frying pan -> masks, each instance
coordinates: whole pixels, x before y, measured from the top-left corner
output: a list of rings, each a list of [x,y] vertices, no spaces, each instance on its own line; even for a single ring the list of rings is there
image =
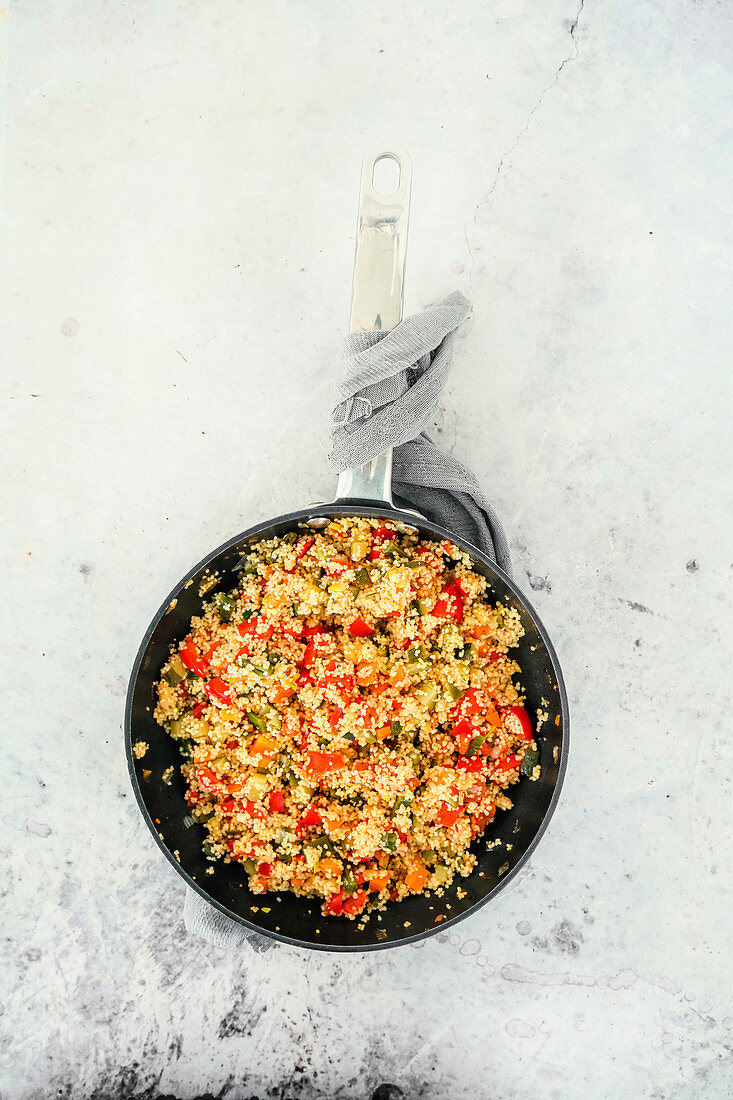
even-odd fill
[[[249,929],[301,947],[335,951],[366,951],[409,943],[450,927],[486,903],[515,876],[538,843],[557,804],[565,770],[569,740],[568,702],[557,657],[538,615],[510,578],[483,552],[426,518],[393,503],[391,491],[391,450],[362,468],[339,475],[336,499],[258,523],[225,542],[190,570],[166,597],[145,634],[134,662],[127,696],[125,720],[126,753],[131,781],[141,813],[164,855],[191,888],[224,913]],[[238,864],[206,861],[203,852],[204,826],[189,823],[179,747],[153,719],[156,680],[173,644],[178,645],[189,631],[189,623],[215,591],[227,591],[237,585],[236,566],[252,541],[272,538],[300,528],[322,528],[335,516],[377,517],[417,528],[422,539],[453,541],[471,554],[475,570],[487,580],[487,598],[517,609],[525,632],[516,652],[528,711],[532,717],[540,710],[545,718],[536,739],[540,750],[541,775],[535,782],[523,777],[510,791],[514,809],[499,813],[487,833],[472,844],[478,863],[468,878],[457,878],[442,896],[415,894],[372,917],[361,930],[354,921],[321,915],[321,902],[287,893],[253,896]],[[411,171],[410,157],[396,146],[383,145],[369,151],[363,165],[352,296],[351,331],[393,328],[401,318]],[[397,162],[401,174],[397,191],[389,199],[374,191],[374,166],[386,156]],[[142,741],[149,746],[144,756],[137,760],[132,744]]]

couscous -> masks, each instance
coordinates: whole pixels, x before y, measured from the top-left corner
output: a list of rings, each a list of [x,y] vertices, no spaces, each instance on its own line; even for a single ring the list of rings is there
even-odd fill
[[[322,899],[324,914],[354,918],[415,893],[446,887],[456,875],[468,876],[477,861],[469,845],[511,801],[506,790],[524,774],[536,779],[539,769],[535,732],[513,677],[521,670],[510,654],[523,632],[516,610],[487,602],[485,580],[473,571],[470,557],[455,544],[424,541],[411,527],[368,518],[342,517],[318,532],[307,528],[253,544],[240,564],[237,588],[214,594],[161,671],[155,716],[181,747],[191,821],[206,825],[206,858],[239,862],[254,894],[282,891]]]

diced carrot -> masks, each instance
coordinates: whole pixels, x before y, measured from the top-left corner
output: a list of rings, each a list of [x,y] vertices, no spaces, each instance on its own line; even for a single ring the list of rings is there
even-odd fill
[[[385,725],[374,730],[374,734],[379,741],[383,740],[390,736],[391,732],[391,725]]]
[[[282,684],[277,686],[272,696],[273,702],[276,706],[281,705],[289,700],[296,691],[296,686],[292,685],[286,685]]]
[[[409,674],[405,666],[399,665],[392,669],[389,675],[389,681],[392,687],[399,689],[409,681]]]
[[[325,857],[319,861],[318,868],[321,871],[325,874],[333,876],[340,876],[343,868],[343,866],[339,861],[329,857]]]
[[[429,878],[427,869],[422,865],[417,865],[408,872],[405,879],[405,883],[408,889],[413,893],[417,893],[421,891]]]
[[[373,892],[379,892],[387,886],[391,878],[391,874],[388,872],[373,873],[369,878],[369,890]]]
[[[363,660],[358,663],[356,675],[357,683],[361,686],[367,686],[375,682],[377,676],[376,663],[372,660]]]
[[[259,766],[264,766],[272,762],[278,754],[279,750],[278,743],[266,735],[258,735],[250,745],[248,750],[250,754],[259,760]]]

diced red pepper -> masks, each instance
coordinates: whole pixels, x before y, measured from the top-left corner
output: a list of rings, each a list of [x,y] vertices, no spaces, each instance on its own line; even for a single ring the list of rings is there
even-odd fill
[[[298,686],[301,687],[307,684],[314,685],[314,681],[312,676],[308,672],[303,671],[299,674],[298,681]]]
[[[272,812],[284,812],[285,808],[285,805],[283,792],[279,791],[272,791],[269,796],[269,807]]]
[[[344,574],[351,567],[351,562],[346,558],[340,556],[324,561],[323,565],[324,569],[329,576],[338,577]]]
[[[199,793],[190,788],[186,791],[185,799],[188,805],[195,805],[200,799]]]
[[[307,644],[303,659],[303,665],[306,667],[311,667],[318,656],[326,652],[331,646],[333,642],[333,634],[326,632],[313,635]]]
[[[383,557],[381,550],[373,548],[369,550],[367,557],[369,561],[374,561],[378,560]]]
[[[315,807],[309,806],[301,817],[299,824],[304,826],[321,825],[323,820],[321,815]]]
[[[265,862],[258,865],[258,873],[265,878],[270,876],[272,872],[272,864]]]
[[[381,543],[391,541],[395,538],[396,532],[394,529],[384,526],[380,526],[372,530],[372,538],[373,542]]]
[[[207,692],[212,699],[224,705],[231,705],[233,701],[231,687],[219,678],[215,678],[208,681],[205,686]]]
[[[195,705],[193,710],[193,714],[194,718],[198,719],[206,708],[208,704],[205,702],[201,702]]]
[[[327,753],[311,750],[307,755],[305,770],[308,775],[324,775],[343,767],[345,762],[343,755],[338,753]]]
[[[181,660],[185,666],[197,675],[204,678],[206,674],[206,666],[197,649],[191,637],[186,640],[180,651]]]
[[[228,814],[232,813],[235,807],[235,801],[231,796],[221,803],[221,807],[224,812]]]
[[[374,633],[374,628],[370,627],[359,615],[349,626],[348,629],[351,634],[356,637],[368,637]]]
[[[500,651],[494,650],[489,653],[488,659],[490,663],[494,663],[501,659],[503,655]]]
[[[455,721],[463,716],[468,716],[482,713],[486,706],[487,702],[483,693],[475,688],[469,688],[463,695],[461,699],[453,706],[449,712],[449,717]]]
[[[335,916],[340,916],[342,912],[344,900],[344,892],[343,889],[330,897],[326,904],[326,909]]]
[[[265,820],[267,815],[263,808],[255,805],[255,803],[250,800],[246,800],[244,804],[244,808],[248,814],[256,820]]]
[[[513,715],[518,721],[521,727],[521,731],[518,735],[522,741],[531,742],[534,737],[534,731],[528,714],[524,706],[512,706],[502,710],[502,713]]]
[[[451,809],[446,803],[442,803],[437,813],[434,818],[434,823],[440,826],[449,827],[455,823],[462,811],[460,807],[456,809]]]
[[[217,775],[211,768],[204,766],[197,768],[197,774],[200,784],[206,789],[213,789],[219,785],[220,781]]]
[[[477,755],[473,757],[468,758],[464,756],[460,757],[456,763],[456,769],[471,772],[480,771],[484,763],[482,757]]]
[[[300,539],[296,545],[295,552],[296,559],[299,560],[303,557],[314,543],[316,539],[307,536]]]
[[[461,718],[453,727],[450,732],[455,739],[460,753],[465,753],[467,750],[471,741],[475,735],[476,727],[466,718]]]
[[[461,590],[458,584],[454,580],[442,592],[432,611],[432,615],[438,618],[449,618],[458,623],[462,621],[463,617],[463,599]]]
[[[361,910],[368,898],[368,892],[362,889],[357,889],[352,895],[344,900],[342,906],[343,912],[352,916]]]
[[[497,761],[496,768],[499,770],[506,771],[514,769],[520,765],[522,759],[523,758],[516,754],[512,754]]]
[[[222,641],[217,641],[208,649],[203,658],[204,663],[208,665],[211,661],[211,659],[216,651],[223,643]]]
[[[268,620],[262,616],[254,614],[247,620],[237,624],[237,630],[243,638],[249,638],[263,640],[268,640],[274,632],[274,625],[268,622]]]
[[[310,626],[303,624],[302,635],[305,637],[311,637],[319,634],[328,633],[330,632],[321,625]]]

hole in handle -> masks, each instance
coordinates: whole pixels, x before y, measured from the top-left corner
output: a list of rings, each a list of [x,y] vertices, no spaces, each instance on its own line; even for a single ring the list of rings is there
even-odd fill
[[[390,197],[396,193],[400,184],[401,170],[399,161],[391,154],[384,154],[375,161],[372,177],[372,185],[375,193],[382,197]]]

